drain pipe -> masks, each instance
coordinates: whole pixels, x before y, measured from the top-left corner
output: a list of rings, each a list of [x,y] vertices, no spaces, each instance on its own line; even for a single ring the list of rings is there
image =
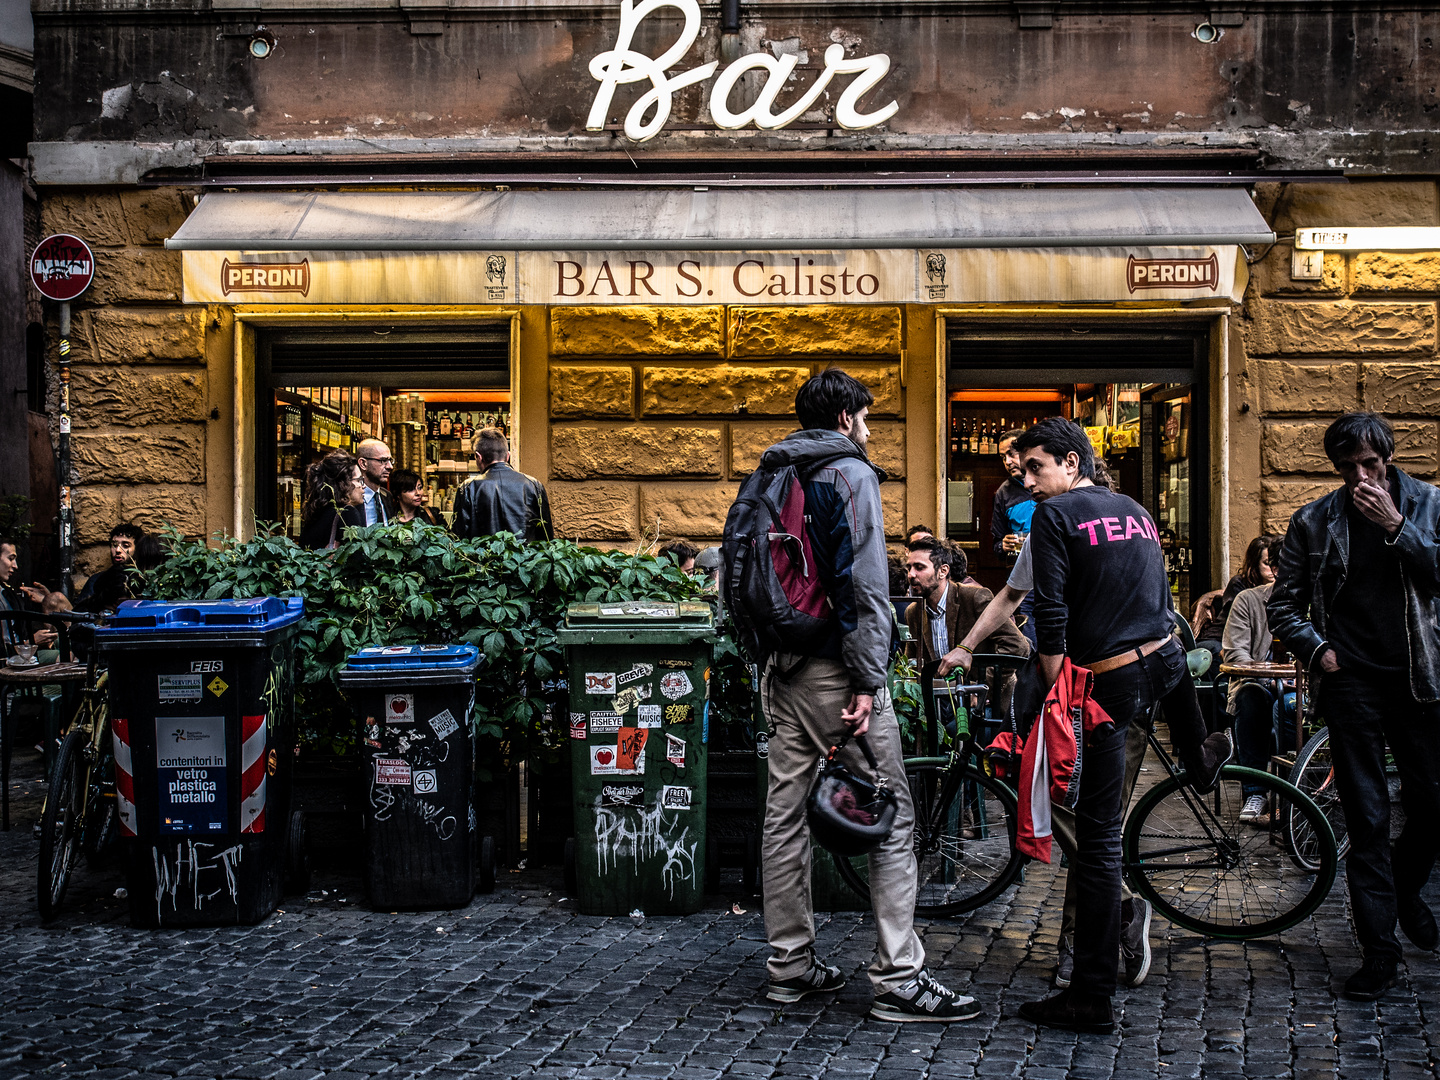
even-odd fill
[[[741,57],[740,26],[740,0],[720,0],[720,53],[722,62],[728,65]]]

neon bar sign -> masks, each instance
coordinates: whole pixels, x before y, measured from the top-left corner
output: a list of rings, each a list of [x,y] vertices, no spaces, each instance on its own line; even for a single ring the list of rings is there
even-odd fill
[[[614,48],[593,57],[588,69],[599,84],[587,121],[587,131],[603,131],[617,86],[648,80],[652,86],[628,109],[623,126],[625,136],[640,143],[658,135],[668,121],[675,91],[710,79],[720,66],[716,60],[673,76],[666,74],[684,57],[698,37],[702,14],[697,0],[622,0],[619,30]],[[798,56],[757,53],[744,56],[727,66],[711,87],[709,102],[712,119],[720,129],[737,130],[752,123],[761,130],[776,130],[787,126],[812,109],[836,76],[855,76],[840,94],[834,109],[835,124],[849,130],[862,130],[882,124],[899,110],[895,101],[867,114],[858,111],[859,99],[883,80],[891,64],[886,53],[846,59],[844,46],[837,43],[826,48],[824,67],[810,87],[791,106],[775,113],[777,98],[798,63]],[[672,7],[684,14],[684,28],[674,44],[660,56],[652,58],[631,48],[635,31],[648,16],[663,7]],[[753,103],[737,111],[730,108],[730,98],[739,80],[750,70],[766,70],[766,83]]]

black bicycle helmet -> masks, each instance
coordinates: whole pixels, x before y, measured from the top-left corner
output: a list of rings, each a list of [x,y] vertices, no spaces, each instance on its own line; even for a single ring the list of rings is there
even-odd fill
[[[864,737],[857,735],[856,740],[877,778],[876,784],[857,776],[837,760],[837,754],[845,740],[831,750],[807,801],[807,817],[812,839],[833,854],[842,857],[864,856],[876,848],[891,834],[898,810],[898,802],[885,777],[879,774],[877,762]]]

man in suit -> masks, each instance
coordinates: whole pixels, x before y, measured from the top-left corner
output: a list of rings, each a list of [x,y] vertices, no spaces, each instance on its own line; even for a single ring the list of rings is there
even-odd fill
[[[911,604],[905,613],[910,635],[907,651],[923,665],[938,659],[949,659],[951,667],[964,666],[957,648],[994,597],[988,589],[959,583],[966,573],[967,563],[964,551],[932,536],[912,540],[908,546],[907,573],[912,593],[922,601]],[[1025,656],[1030,652],[1029,643],[1012,622],[1007,620],[982,642],[980,651]]]
[[[346,508],[341,515],[345,525],[359,527],[388,523],[397,515],[396,507],[386,485],[394,466],[394,459],[389,446],[379,439],[365,439],[357,446],[357,457],[364,487],[362,504]]]
[[[507,437],[499,428],[490,427],[479,432],[474,452],[481,471],[480,476],[467,482],[456,495],[454,506],[454,531],[458,537],[474,538],[509,532],[526,541],[548,540],[555,536],[546,490],[539,480],[516,470],[509,465],[510,452]]]

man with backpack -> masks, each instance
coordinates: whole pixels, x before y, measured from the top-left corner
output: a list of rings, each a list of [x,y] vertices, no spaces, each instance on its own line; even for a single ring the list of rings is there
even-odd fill
[[[924,968],[924,949],[913,927],[917,869],[912,844],[914,812],[905,778],[899,731],[885,678],[898,641],[888,597],[888,573],[879,485],[885,474],[870,463],[864,451],[871,394],[858,380],[836,368],[810,378],[795,396],[800,430],[767,450],[740,492],[725,529],[725,590],[740,636],[752,654],[766,656],[761,699],[770,725],[769,779],[762,847],[765,926],[773,953],[768,963],[770,1001],[791,1002],[845,985],[840,970],[816,958],[810,884],[811,847],[805,805],[820,762],[845,735],[865,736],[899,803],[893,831],[869,856],[869,877],[877,931],[877,956],[868,970],[876,996],[869,1015],[894,1022],[965,1020],[980,1014],[977,1004],[938,983]],[[873,782],[876,777],[852,742],[837,755],[852,772]]]

